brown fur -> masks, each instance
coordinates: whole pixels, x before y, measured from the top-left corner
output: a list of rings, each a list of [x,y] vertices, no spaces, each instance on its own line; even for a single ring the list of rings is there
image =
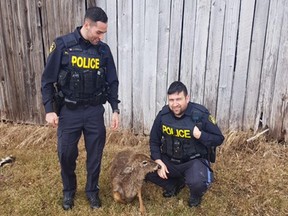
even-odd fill
[[[155,171],[159,169],[159,165],[148,157],[148,156],[140,153],[136,153],[131,150],[125,150],[118,153],[115,157],[111,164],[110,172],[111,182],[112,180],[113,197],[116,202],[119,202],[124,204],[129,203],[137,196],[138,196],[140,207],[140,211],[143,215],[145,213],[145,209],[142,198],[141,194],[141,190],[145,176],[147,173]]]

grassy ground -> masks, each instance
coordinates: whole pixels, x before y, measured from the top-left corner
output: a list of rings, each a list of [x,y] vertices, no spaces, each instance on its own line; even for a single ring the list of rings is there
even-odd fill
[[[130,204],[126,205],[115,203],[111,195],[111,187],[108,176],[109,165],[115,153],[125,148],[132,148],[138,151],[148,153],[148,137],[136,136],[128,132],[107,132],[107,142],[105,147],[100,182],[100,196],[104,207],[98,210],[91,210],[84,192],[86,177],[85,159],[86,155],[82,138],[79,144],[79,156],[77,162],[77,171],[78,189],[75,199],[75,206],[72,211],[64,212],[61,206],[62,190],[56,146],[56,129],[46,127],[4,124],[0,124],[0,158],[10,155],[16,156],[16,161],[13,165],[0,168],[0,215],[8,216],[37,215],[101,215],[105,216],[116,215],[138,215],[139,204],[137,199]],[[200,207],[191,209],[187,205],[189,193],[188,189],[184,188],[177,197],[166,199],[162,197],[162,189],[150,183],[145,183],[143,189],[143,199],[148,215],[182,216],[189,215],[200,215],[205,216],[224,215],[266,215],[288,215],[288,168],[287,164],[288,154],[287,145],[265,140],[261,138],[248,144],[244,141],[253,134],[242,133],[227,133],[225,142],[218,150],[217,161],[213,166],[215,174],[215,182],[206,194]]]

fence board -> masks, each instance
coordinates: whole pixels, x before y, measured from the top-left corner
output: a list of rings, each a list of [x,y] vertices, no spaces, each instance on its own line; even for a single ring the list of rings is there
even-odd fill
[[[280,42],[281,29],[283,17],[283,5],[280,0],[279,1],[275,0],[271,0],[270,5],[269,17],[266,37],[265,52],[263,61],[263,65],[261,81],[261,87],[260,92],[261,90],[259,109],[262,110],[257,113],[263,113],[262,119],[262,123],[264,127],[269,125],[269,121],[271,114],[271,106],[275,84],[275,78],[277,69],[278,53]]]
[[[183,22],[182,45],[181,60],[181,64],[180,79],[189,89],[189,94],[191,94],[192,86],[192,77],[193,61],[194,45],[195,33],[196,11],[196,7],[197,1],[185,1],[184,13]]]
[[[232,89],[232,85],[234,73],[235,54],[237,41],[237,37],[238,23],[240,2],[239,0],[233,1],[235,0],[228,0],[226,3],[225,19],[223,40],[221,58],[221,63],[219,85],[218,93],[217,110],[216,115],[218,120],[218,124],[222,125],[226,128],[229,128],[230,103],[231,99]]]
[[[223,36],[223,31],[225,11],[225,5],[226,7],[225,1],[220,0],[212,1],[211,8],[211,15],[209,27],[209,38],[208,43],[207,60],[206,67],[205,86],[204,99],[204,103],[209,110],[214,117],[216,114],[217,96],[218,83],[220,71],[221,51]]]
[[[257,106],[259,102],[260,84],[262,68],[263,57],[266,31],[267,27],[268,14],[269,4],[269,0],[265,0],[261,1],[256,1],[255,15],[254,16],[253,33],[251,43],[250,59],[249,64],[247,81],[245,105],[244,109],[243,126],[244,130],[254,129],[255,133],[258,129],[260,119],[257,116]]]
[[[158,30],[157,32],[159,22],[158,18],[159,8],[159,1],[150,0],[146,0],[145,17],[145,32],[144,39],[145,43],[144,48],[144,54],[143,58],[144,62],[144,72],[143,83],[145,84],[142,95],[144,103],[143,104],[143,113],[145,113],[144,118],[144,134],[149,134],[150,132],[151,126],[155,117],[156,113],[155,107],[156,97],[156,81],[155,77],[157,77],[157,58],[158,36]]]
[[[144,50],[143,48],[145,43],[144,44],[145,16],[145,2],[140,0],[137,4],[133,4],[133,44],[132,48],[133,56],[133,64],[132,68],[133,72],[132,95],[133,99],[132,109],[133,115],[133,130],[138,133],[143,133],[144,128],[143,121],[143,113],[142,106],[145,101],[142,96],[143,86],[144,85],[143,81],[144,73],[143,75],[144,69],[144,63],[142,58]]]
[[[210,0],[197,0],[197,9],[195,28],[194,50],[193,55],[193,63],[194,61],[192,73],[191,100],[197,103],[203,104],[204,93],[205,83],[205,73],[207,50],[208,33],[210,13]]]
[[[274,138],[277,138],[279,130],[282,134],[281,136],[287,140],[288,134],[287,136],[288,129],[287,120],[285,121],[285,115],[287,119],[288,100],[288,83],[287,85],[288,77],[288,64],[287,60],[288,52],[288,4],[286,0],[282,5],[284,14],[282,20],[283,24],[281,26],[281,35],[280,42],[281,46],[279,48],[279,55],[277,65],[277,69],[275,77],[275,86],[273,94],[271,111],[269,125],[272,128],[271,133]],[[284,118],[280,118],[283,116]]]
[[[254,10],[255,0],[242,0],[241,2],[239,26],[239,31],[237,48],[236,65],[233,82],[233,88],[231,102],[231,111],[230,115],[229,124],[230,129],[234,129],[241,128],[243,123],[243,113],[245,98],[247,78],[248,64],[249,60],[250,48],[250,43],[252,36],[252,27],[254,14]]]
[[[132,31],[132,0],[118,0],[118,31],[120,36],[122,36],[118,38],[119,43],[118,50],[119,56],[123,59],[118,63],[119,73],[119,81],[122,87],[119,92],[119,95],[121,99],[122,103],[120,104],[120,108],[122,111],[121,118],[122,116],[122,126],[125,128],[132,128],[132,109],[131,111],[132,103],[132,81],[133,83],[132,76],[132,51],[131,47],[133,42],[131,33]]]
[[[10,88],[14,86],[8,84],[12,83],[11,82],[8,69],[8,65],[12,63],[8,61],[8,50],[6,47],[7,36],[6,35],[6,29],[3,27],[8,27],[9,25],[8,18],[2,10],[1,10],[0,31],[1,36],[0,39],[1,46],[0,47],[0,63],[1,61],[0,70],[0,76],[1,80],[0,85],[0,92],[1,96],[0,101],[0,119],[9,119],[9,114],[8,116],[9,108],[9,104],[11,104],[10,100],[13,98],[9,97],[7,93],[9,93],[12,89]],[[5,1],[0,1],[0,8],[2,9],[5,8],[6,10],[6,5],[9,2]]]
[[[180,67],[179,66],[180,58],[181,38],[182,20],[182,16],[181,16],[183,9],[183,0],[172,0],[171,5],[170,27],[170,31],[174,33],[169,35],[169,53],[168,70],[168,74],[167,82],[168,80],[168,85],[174,81],[178,80],[178,76]]]
[[[155,106],[156,104],[155,110],[157,114],[161,109],[166,103],[167,98],[166,100],[167,85],[169,85],[168,81],[168,73],[169,51],[169,39],[171,31],[170,25],[171,7],[171,1],[161,0],[159,2],[159,9],[158,30],[158,34],[157,53],[158,51],[157,60],[157,69],[156,84],[157,82],[156,91],[156,101]]]

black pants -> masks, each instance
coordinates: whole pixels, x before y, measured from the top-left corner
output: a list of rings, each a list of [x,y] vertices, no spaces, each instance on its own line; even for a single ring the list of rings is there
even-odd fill
[[[169,172],[167,175],[169,179],[163,179],[158,176],[157,172],[147,174],[146,179],[158,185],[166,190],[171,190],[176,184],[185,183],[189,187],[190,191],[190,196],[199,197],[203,195],[207,191],[208,187],[213,181],[213,173],[209,166],[208,161],[205,159],[199,158],[201,159],[194,159],[185,163],[178,164],[172,163],[166,155],[162,155],[162,160],[167,167]]]
[[[69,196],[73,196],[76,191],[77,184],[75,171],[76,167],[76,160],[78,156],[78,142],[83,132],[87,156],[86,160],[87,178],[85,191],[88,196],[99,191],[98,183],[101,165],[101,161],[106,137],[106,132],[103,115],[104,113],[104,109],[103,105],[98,105],[96,106],[80,106],[72,110],[64,106],[61,110],[59,118],[58,137],[58,155],[61,167],[61,174],[63,185],[63,194]]]

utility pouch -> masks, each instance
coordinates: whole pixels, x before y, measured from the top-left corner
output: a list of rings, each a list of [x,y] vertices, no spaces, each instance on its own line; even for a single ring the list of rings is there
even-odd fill
[[[182,159],[183,155],[183,151],[181,142],[179,140],[175,139],[174,141],[173,150],[173,158],[178,159]]]
[[[69,74],[71,74],[67,71],[62,69],[61,71],[60,69],[60,72],[58,76],[58,83],[60,87],[64,86],[67,82],[69,78]]]
[[[208,159],[211,163],[215,163],[216,159],[216,147],[210,147],[208,150]]]
[[[53,109],[55,113],[59,116],[61,109],[64,104],[63,101],[64,101],[64,97],[63,92],[58,89],[58,85],[59,84],[55,83],[53,84],[55,93],[54,92],[53,101]]]
[[[105,70],[106,72],[105,68],[99,68],[98,72],[97,70],[97,75],[96,84],[97,88],[101,88],[105,87]]]

